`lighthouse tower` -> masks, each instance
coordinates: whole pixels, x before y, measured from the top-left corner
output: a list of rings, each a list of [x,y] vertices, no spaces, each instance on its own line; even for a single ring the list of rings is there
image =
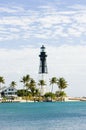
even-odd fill
[[[45,50],[45,48],[42,44],[40,55],[39,54],[40,60],[39,73],[39,74],[43,74],[41,75],[46,74],[48,73],[47,68],[46,58],[47,56]]]
[[[39,73],[41,77],[41,80],[44,80],[45,82],[46,78],[45,80],[46,76],[47,72],[48,74],[47,64],[46,60],[47,56],[46,54],[44,45],[41,45],[43,46],[39,49],[41,49],[39,57],[40,57],[40,62],[39,69]],[[42,86],[42,88],[41,93],[44,94],[45,92],[45,86]]]

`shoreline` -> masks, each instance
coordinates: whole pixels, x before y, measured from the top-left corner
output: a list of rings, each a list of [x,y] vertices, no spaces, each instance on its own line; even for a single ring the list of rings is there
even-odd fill
[[[49,101],[51,100],[47,101],[38,101],[28,100],[24,100],[22,99],[18,100],[14,99],[16,100],[5,100],[7,101],[0,100],[0,103],[18,103],[16,102],[21,103],[22,103],[26,102],[24,103],[28,102],[26,103],[34,102],[32,103],[37,102],[61,102],[59,101],[55,101],[57,100]],[[75,97],[77,98],[73,97],[75,98],[71,97],[66,97],[64,101],[60,101],[63,102],[78,102],[80,101],[83,102],[81,101],[85,102],[86,101],[86,97],[79,98]]]

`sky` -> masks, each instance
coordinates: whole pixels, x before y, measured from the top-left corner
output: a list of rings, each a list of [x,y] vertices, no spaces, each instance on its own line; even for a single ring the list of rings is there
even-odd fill
[[[18,87],[20,88],[23,86],[20,82],[21,78],[25,75],[28,74],[36,80],[36,82],[42,77],[38,74],[39,66],[40,61],[39,60],[40,48],[43,44],[46,48],[46,52],[48,56],[47,58],[48,74],[46,75],[47,83],[53,77],[64,77],[67,82],[68,82],[68,86],[66,90],[65,90],[68,96],[78,97],[81,96],[81,97],[86,96],[86,0],[30,0],[14,0],[16,1],[8,0],[0,0],[0,76],[3,76],[5,80],[5,86],[9,86],[9,85],[13,80],[17,82]],[[47,87],[47,92],[51,89],[49,85]],[[54,86],[54,91],[58,90],[57,86]]]

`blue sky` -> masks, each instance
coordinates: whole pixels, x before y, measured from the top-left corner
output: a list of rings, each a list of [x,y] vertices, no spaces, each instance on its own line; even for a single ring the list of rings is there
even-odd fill
[[[46,46],[46,50],[48,54],[48,67],[49,73],[48,77],[54,76],[54,75],[58,77],[62,76],[66,78],[66,79],[69,83],[69,88],[66,90],[69,95],[74,96],[85,96],[85,93],[86,89],[84,85],[86,84],[85,78],[86,76],[85,71],[86,73],[86,1],[84,0],[71,0],[35,0],[14,0],[16,1],[8,0],[0,0],[0,59],[1,63],[0,72],[5,78],[8,86],[11,81],[12,80],[16,80],[18,82],[20,77],[28,72],[29,73],[35,78],[37,79],[38,68],[39,64],[39,59],[38,57],[40,50],[41,45],[43,44]]]
[[[86,31],[85,29],[86,27],[85,22],[86,24],[85,15],[86,11],[85,6],[86,3],[85,0],[77,0],[76,2],[73,0],[74,1],[65,0],[63,3],[63,0],[46,0],[37,0],[39,1],[31,0],[19,0],[14,2],[11,0],[3,0],[5,1],[0,0],[0,18],[1,16],[0,25],[0,37],[1,35],[0,42],[0,46],[2,47],[6,47],[11,48],[19,47],[22,45],[31,45],[29,44],[37,45],[41,44],[43,42],[46,44],[53,44],[57,46],[63,44],[84,44],[86,39]]]

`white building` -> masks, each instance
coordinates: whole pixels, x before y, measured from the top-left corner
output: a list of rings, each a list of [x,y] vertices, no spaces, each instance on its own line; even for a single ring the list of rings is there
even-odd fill
[[[5,88],[7,87],[3,88],[0,90],[2,92],[0,92],[2,97],[10,98],[14,98],[17,97],[17,89],[13,87],[11,87]]]

